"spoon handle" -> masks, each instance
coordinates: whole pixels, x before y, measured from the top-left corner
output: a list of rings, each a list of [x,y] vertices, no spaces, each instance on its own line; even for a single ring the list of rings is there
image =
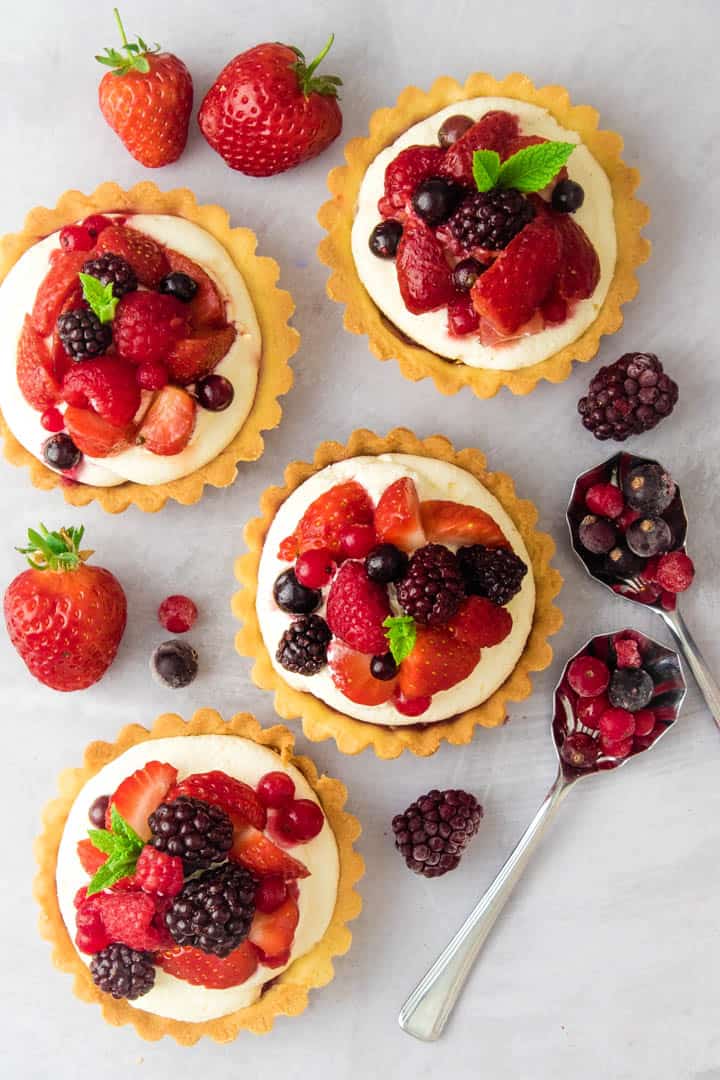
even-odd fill
[[[692,671],[696,681],[717,726],[720,727],[720,688],[711,673],[679,610],[673,611],[660,611],[674,639]]]
[[[473,965],[475,959],[527,864],[540,838],[572,782],[567,781],[560,770],[542,805],[495,879],[449,944],[406,1000],[399,1015],[399,1023],[404,1031],[421,1040],[433,1041],[439,1038]]]

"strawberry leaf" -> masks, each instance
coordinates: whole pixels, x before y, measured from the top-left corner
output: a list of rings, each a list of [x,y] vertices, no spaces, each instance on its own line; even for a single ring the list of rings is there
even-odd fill
[[[79,273],[84,298],[101,323],[106,323],[112,321],[120,298],[113,296],[113,285],[111,281],[106,285],[91,275]]]
[[[556,142],[548,141],[521,149],[502,163],[496,182],[499,188],[514,188],[523,193],[527,193],[539,191],[549,184],[568,160],[575,147],[573,143]]]
[[[417,632],[414,618],[410,616],[389,616],[384,620],[383,625],[386,629],[386,637],[391,654],[398,665],[410,655],[415,644]]]
[[[500,157],[496,151],[484,149],[473,152],[473,175],[478,191],[485,192],[495,186],[501,167]]]

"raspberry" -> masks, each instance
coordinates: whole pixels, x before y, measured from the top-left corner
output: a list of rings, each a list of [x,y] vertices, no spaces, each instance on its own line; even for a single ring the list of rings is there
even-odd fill
[[[112,330],[109,323],[102,323],[96,314],[88,309],[81,308],[65,312],[59,316],[57,323],[58,335],[67,354],[77,361],[104,355],[112,341]]]
[[[622,442],[628,437],[654,428],[666,416],[671,414],[679,396],[677,384],[664,372],[662,364],[656,355],[644,353],[627,353],[613,364],[601,368],[591,381],[588,392],[577,404],[584,426],[599,440],[614,439]]]
[[[59,241],[63,250],[67,252],[84,251],[88,251],[92,249],[95,243],[96,236],[86,227],[82,225],[70,225],[64,227],[60,232],[59,237]]]
[[[140,891],[127,892],[118,891],[100,893],[94,898],[98,905],[104,927],[111,941],[122,943],[132,949],[143,951],[153,951],[164,946],[167,941],[167,933],[155,925],[157,910],[154,900],[147,893]]]
[[[449,227],[455,237],[465,250],[480,248],[494,251],[503,249],[535,216],[534,205],[515,189],[509,188],[476,193],[467,197],[449,220]]]
[[[614,645],[616,656],[617,666],[620,668],[640,668],[642,665],[642,659],[637,642],[631,638],[615,639]]]
[[[169,897],[177,895],[183,887],[184,877],[182,860],[175,856],[171,856],[154,848],[150,845],[146,845],[142,850],[137,862],[133,879],[133,883],[148,893]]]
[[[188,335],[188,316],[186,306],[172,296],[151,292],[133,292],[124,296],[118,306],[113,326],[115,345],[120,355],[136,364],[147,362],[162,362],[169,356],[177,342]]]
[[[63,380],[62,393],[67,404],[82,409],[90,408],[102,418],[117,426],[127,425],[134,417],[140,405],[141,397],[133,367],[122,360],[115,358],[107,358],[74,365]]]
[[[427,544],[415,552],[409,562],[407,573],[397,584],[397,599],[404,612],[423,624],[440,625],[448,622],[457,611],[465,595],[463,580],[456,557],[449,549],[439,544]],[[373,649],[364,650],[376,653],[385,651],[385,647],[381,644]]]
[[[693,561],[681,550],[676,550],[662,555],[658,561],[655,579],[662,588],[673,594],[684,591],[689,588],[692,583],[695,571]]]
[[[456,554],[467,594],[485,597],[497,605],[504,606],[519,592],[528,569],[524,562],[511,550],[503,548],[488,548],[480,544],[460,548]]]
[[[510,612],[481,596],[470,596],[448,625],[458,640],[483,648],[493,647],[505,639],[512,630],[513,620]]]
[[[158,620],[165,629],[174,634],[184,633],[190,630],[196,621],[198,614],[197,607],[189,597],[179,594],[166,597],[158,607]]]
[[[99,953],[112,942],[104,926],[99,906],[95,899],[91,897],[89,900],[85,898],[86,890],[82,890],[83,895],[81,902],[77,905],[76,920],[76,934],[75,941],[79,950],[87,954]]]
[[[565,737],[560,747],[560,755],[564,762],[574,768],[579,769],[588,769],[594,766],[599,755],[600,749],[598,742],[586,733],[575,732]]]
[[[327,602],[326,619],[331,632],[351,647],[361,652],[375,654],[384,652],[388,649],[383,621],[390,615],[390,607],[386,588],[368,577],[364,564],[356,561],[348,561],[342,565],[330,589]]]
[[[606,694],[602,694],[596,697],[580,699],[577,706],[577,716],[579,721],[585,726],[594,730],[598,730],[600,726],[600,719],[604,712],[610,708],[610,703]]]
[[[147,362],[139,365],[136,370],[136,376],[138,384],[142,389],[149,390],[158,390],[166,386],[169,380],[169,375],[168,370],[165,365],[159,362]]]
[[[138,285],[137,275],[127,261],[121,257],[108,252],[95,259],[90,260],[83,265],[82,272],[95,278],[105,286],[112,284],[114,296],[118,298],[137,289]]]
[[[415,190],[422,181],[437,174],[444,159],[444,151],[438,147],[417,145],[406,148],[387,166],[385,173],[385,186],[384,195],[377,204],[382,217],[394,218],[411,210],[411,200]]]
[[[590,655],[584,655],[574,659],[570,664],[567,670],[567,679],[572,689],[581,697],[596,697],[607,689],[610,679],[610,673],[606,664],[601,660]]]
[[[610,708],[604,712],[600,719],[600,732],[604,742],[619,742],[632,736],[635,731],[635,723],[632,713],[622,708]]]
[[[141,950],[134,950],[122,944],[113,943],[96,955],[89,966],[94,983],[104,992],[109,993],[116,999],[134,1000],[148,992],[154,984],[155,970],[151,957]]]
[[[618,487],[609,483],[598,483],[589,488],[585,496],[585,502],[588,509],[592,513],[612,519],[619,517],[625,508],[625,504],[622,493]]]
[[[335,568],[333,559],[329,551],[324,548],[317,548],[305,552],[298,557],[295,567],[295,575],[298,582],[306,588],[320,589],[327,585],[332,577]]]
[[[403,856],[409,869],[428,878],[438,877],[456,868],[465,849],[478,830],[483,814],[482,807],[473,795],[460,790],[432,790],[411,804],[404,813],[396,816],[392,822],[396,848]]]
[[[276,658],[283,667],[292,672],[305,675],[314,675],[327,663],[327,647],[331,638],[331,632],[326,621],[314,613],[294,619],[280,640],[276,654]]]

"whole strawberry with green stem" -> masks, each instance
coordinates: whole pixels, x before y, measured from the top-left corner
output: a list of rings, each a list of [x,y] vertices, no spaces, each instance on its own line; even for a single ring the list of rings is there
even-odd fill
[[[17,549],[26,556],[30,568],[16,577],[5,591],[4,608],[6,624],[11,641],[30,671],[38,680],[56,690],[69,691],[84,689],[98,681],[113,662],[126,625],[127,609],[125,593],[114,575],[104,568],[86,564],[93,552],[80,549],[84,527],[68,527],[51,533],[42,524],[39,531],[28,529],[28,547]]]
[[[320,54],[309,65],[300,49],[279,43],[260,44],[237,56],[225,66],[204,99],[197,119],[205,138],[231,168],[252,176],[267,176],[280,173],[320,154],[342,131],[342,116],[337,98],[341,80],[336,76],[314,74],[331,47],[335,38],[332,34]]]
[[[105,55],[96,56],[97,61],[113,69],[102,78],[99,88],[99,104],[106,121],[119,136],[131,155],[144,166],[151,168],[161,167],[177,160],[185,149],[193,100],[193,85],[191,76],[185,64],[174,54],[159,51],[159,45],[151,49],[139,36],[136,42],[129,42],[116,7],[114,13],[121,35],[122,43],[119,49],[106,48]]]

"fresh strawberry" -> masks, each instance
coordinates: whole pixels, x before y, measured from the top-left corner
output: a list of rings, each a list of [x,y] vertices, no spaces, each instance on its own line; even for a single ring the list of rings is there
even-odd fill
[[[396,686],[396,679],[386,680],[377,679],[371,673],[370,668],[371,656],[349,648],[338,641],[333,641],[328,650],[328,663],[333,683],[350,701],[369,706],[383,704],[392,697]]]
[[[48,336],[53,330],[68,295],[78,285],[78,274],[87,259],[87,253],[81,251],[65,253],[58,251],[47,274],[40,285],[35,300],[31,316],[33,327],[43,337]]]
[[[512,616],[508,610],[495,604],[483,597],[470,596],[447,625],[458,640],[483,648],[488,648],[498,644],[508,636],[513,626]]]
[[[30,317],[26,315],[17,348],[16,370],[17,382],[25,400],[35,409],[42,412],[60,400],[60,388],[52,372],[52,360],[45,342],[32,325]]]
[[[399,288],[405,305],[410,312],[416,315],[439,308],[450,303],[456,295],[452,279],[452,273],[446,261],[441,247],[430,228],[418,219],[410,219],[406,224],[397,250],[396,263]]]
[[[181,452],[189,443],[194,430],[197,407],[195,401],[185,390],[168,384],[160,391],[147,412],[138,433],[138,439],[149,451],[162,456],[169,456]]]
[[[400,152],[386,168],[384,182],[384,196],[379,200],[378,209],[382,216],[402,220],[412,211],[411,199],[418,185],[424,180],[439,173],[446,153],[438,146],[413,145]]]
[[[92,877],[100,867],[107,859],[107,855],[94,846],[90,839],[83,839],[77,843],[77,853],[80,863],[87,874]]]
[[[540,309],[544,324],[551,325],[558,325],[566,320],[568,313],[568,303],[559,293],[558,286],[559,276],[557,276],[548,295],[541,305]]]
[[[422,698],[450,688],[468,677],[480,660],[480,648],[459,638],[447,626],[437,628],[418,626],[416,641],[411,653],[400,665],[398,683],[400,689],[405,698],[411,699]]]
[[[182,385],[187,385],[210,373],[228,352],[237,335],[234,327],[228,326],[223,329],[207,332],[179,340],[174,346],[164,362],[173,381]]]
[[[188,331],[188,315],[185,305],[173,296],[149,291],[139,292],[125,294],[118,305],[113,326],[113,336],[116,348],[121,357],[136,364],[147,362],[162,362],[167,363],[167,359],[181,338],[186,338]]]
[[[561,264],[561,245],[558,232],[550,221],[536,218],[521,231],[500,254],[491,267],[478,278],[471,293],[477,311],[503,334],[511,334],[530,319],[548,295]]]
[[[455,297],[448,305],[448,330],[451,336],[460,337],[476,332],[479,326],[479,316],[468,293]]]
[[[427,541],[446,545],[461,545],[482,544],[486,547],[494,548],[510,546],[504,534],[493,518],[486,512],[476,507],[447,500],[425,500],[420,503],[420,512],[422,524]]]
[[[16,577],[4,593],[4,613],[10,639],[31,673],[42,682],[54,689],[66,691],[84,689],[100,679],[114,659],[125,628],[127,610],[125,594],[118,581],[108,570],[86,564],[91,552],[79,550],[85,529],[72,527],[51,534],[41,525],[41,531],[28,530],[28,548],[20,549],[32,566]]]
[[[114,10],[122,41],[120,49],[105,49],[106,55],[95,58],[113,70],[104,75],[99,87],[99,104],[106,121],[119,136],[128,151],[141,164],[150,168],[161,167],[177,160],[185,149],[193,99],[193,82],[186,65],[175,55],[149,48],[139,36],[136,44],[128,42],[119,14]]]
[[[168,932],[156,918],[157,912],[156,906],[150,895],[141,891],[108,891],[98,894],[95,898],[103,925],[111,942],[120,942],[137,951],[154,951],[173,944]]]
[[[558,295],[567,300],[578,300],[590,297],[597,286],[600,276],[600,262],[596,251],[583,229],[574,221],[571,214],[556,213],[551,217],[559,234],[561,245],[561,258],[557,284]]]
[[[177,778],[177,770],[169,764],[156,761],[151,761],[122,781],[110,800],[106,815],[106,829],[111,827],[111,812],[113,805],[144,841],[148,840],[151,834],[148,822],[149,816],[164,800]]]
[[[387,591],[385,586],[371,580],[368,576],[363,562],[349,561],[341,566],[330,588],[325,618],[332,633],[352,648],[362,653],[379,654],[387,652],[387,642],[383,622],[391,614]]]
[[[474,151],[480,149],[489,149],[498,152],[502,158],[507,156],[507,149],[519,135],[519,122],[517,116],[499,109],[487,113],[468,130],[446,153],[441,173],[475,190],[472,168]]]
[[[385,490],[378,503],[375,513],[375,526],[380,542],[391,543],[404,551],[411,552],[426,543],[420,515],[420,503],[416,487],[412,479],[405,477],[394,482]]]
[[[240,862],[258,876],[280,875],[284,878],[294,879],[308,877],[310,872],[302,863],[286,853],[259,830],[248,824],[241,818],[231,813],[230,816],[234,826],[234,834],[233,845],[229,854],[230,859]]]
[[[164,249],[154,240],[146,234],[125,225],[114,224],[100,233],[96,248],[96,255],[108,252],[122,257],[132,267],[140,283],[150,289],[156,288],[160,281],[169,271],[168,257]]]
[[[96,361],[91,360],[74,364],[63,380],[62,395],[67,404],[83,409],[91,408],[102,418],[117,426],[129,425],[140,405],[141,397],[134,366],[118,358],[104,358]]]
[[[184,881],[183,860],[177,856],[173,856],[161,851],[150,845],[146,845],[141,851],[136,864],[132,880],[132,884],[145,892],[159,896],[172,898],[182,891]]]
[[[128,447],[132,443],[133,430],[129,425],[117,426],[105,420],[90,409],[70,407],[64,412],[64,425],[78,449],[88,456],[95,458],[104,458],[120,452]]]
[[[192,774],[175,785],[168,797],[175,798],[180,795],[184,795],[196,798],[217,806],[236,815],[246,822],[261,830],[265,828],[267,818],[266,809],[251,786],[232,777],[221,771],[217,770],[208,773]]]
[[[187,307],[191,325],[198,330],[223,327],[226,321],[225,305],[215,285],[209,275],[194,261],[173,249],[168,248],[165,252],[170,270],[183,273],[192,278],[197,283],[197,291]]]
[[[247,939],[261,952],[261,962],[268,967],[283,967],[288,961],[291,947],[299,920],[299,904],[290,896],[283,904],[270,914],[256,911]]]
[[[315,71],[328,52],[334,40],[332,35],[322,51],[308,66],[301,51],[278,42],[261,44],[238,55],[225,66],[204,99],[199,112],[198,121],[204,137],[231,168],[253,176],[267,176],[282,172],[318,155],[339,135],[342,128],[342,117],[337,98],[337,88],[341,80],[334,76],[315,76]]]
[[[259,961],[258,951],[250,941],[245,941],[223,959],[190,946],[172,948],[158,954],[155,959],[159,966],[169,974],[190,984],[211,989],[222,989],[241,985],[249,979],[257,969]]]
[[[369,524],[373,523],[373,505],[366,491],[358,482],[350,480],[336,485],[313,501],[303,515],[293,534],[281,543],[279,557],[286,561],[291,561],[307,550],[318,548],[326,548],[334,560],[343,558],[342,536],[348,526]]]

